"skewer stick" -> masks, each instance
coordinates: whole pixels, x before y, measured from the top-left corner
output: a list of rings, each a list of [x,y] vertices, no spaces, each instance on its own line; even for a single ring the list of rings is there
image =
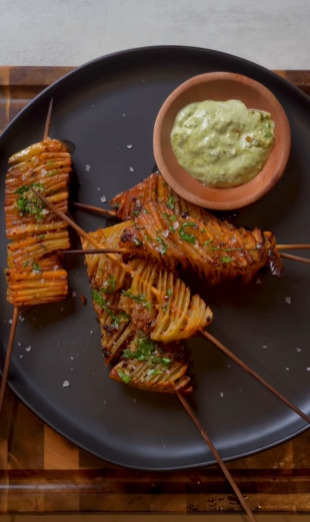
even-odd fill
[[[276,247],[278,251],[283,250],[293,250],[306,249],[310,249],[310,244],[295,244],[283,245],[279,244],[281,245],[276,245]]]
[[[249,367],[219,341],[209,333],[201,329],[200,331],[204,337],[205,337],[223,352],[264,386],[295,412],[299,415],[310,425],[310,418],[297,407],[294,405],[254,371]],[[88,234],[82,229],[71,219],[40,193],[35,190],[36,189],[31,188],[34,194],[52,210],[75,229],[78,233],[84,237],[96,247],[94,248],[101,250],[100,245]],[[133,270],[124,263],[119,260],[114,254],[107,254],[107,256],[119,263],[122,267],[125,270],[129,273],[133,274]],[[160,292],[155,287],[151,286],[151,290],[154,295],[160,296]]]
[[[43,138],[44,140],[48,138],[50,130],[51,120],[53,104],[53,98],[51,98],[49,107],[46,122],[45,127],[44,134]]]
[[[239,489],[236,483],[209,437],[187,401],[181,393],[177,392],[177,396],[185,410],[197,428],[203,438],[209,447],[213,455],[226,478],[229,482],[237,497],[242,507],[247,514],[249,518],[252,522],[256,522],[256,519],[244,499],[242,494]]]
[[[110,210],[104,209],[97,207],[80,203],[76,202],[71,202],[72,205],[77,208],[83,210],[103,215],[107,217],[109,217],[117,219],[117,216],[115,212]]]
[[[302,257],[289,254],[283,253],[281,251],[280,255],[282,258],[294,261],[296,261],[307,264],[310,264],[310,259]]]
[[[206,331],[201,330],[202,335],[218,348],[226,355],[230,358],[244,370],[257,380],[260,383],[290,408],[301,417],[310,425],[310,417],[308,416],[279,392],[271,385],[261,377],[253,370],[248,366],[216,338]]]
[[[19,310],[17,306],[15,306],[14,309],[12,322],[7,350],[5,360],[0,390],[0,416],[1,414],[2,408],[5,391],[8,374],[11,358],[13,348],[16,329],[19,314]]]

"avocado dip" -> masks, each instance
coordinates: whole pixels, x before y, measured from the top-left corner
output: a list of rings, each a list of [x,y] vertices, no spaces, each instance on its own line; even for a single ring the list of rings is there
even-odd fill
[[[180,110],[176,117],[171,133],[171,143],[173,151],[180,165],[193,177],[205,185],[217,188],[225,188],[238,186],[248,182],[256,176],[263,168],[274,145],[274,130],[275,124],[268,112],[247,108],[240,100],[230,100],[223,102],[209,100],[201,102],[192,103]]]

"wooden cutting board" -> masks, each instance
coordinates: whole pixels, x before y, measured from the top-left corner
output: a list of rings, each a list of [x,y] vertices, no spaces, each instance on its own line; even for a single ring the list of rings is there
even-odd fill
[[[122,468],[108,463],[80,449],[56,433],[33,414],[11,391],[7,389],[0,424],[0,513],[95,512],[112,512],[117,513],[149,512],[153,513],[176,512],[182,513],[233,512],[239,511],[239,506],[227,482],[217,466],[174,472],[143,472]],[[252,510],[258,512],[274,511],[297,512],[310,512],[310,430],[298,437],[273,449],[227,464]],[[46,87],[74,68],[68,67],[0,67],[0,133],[25,105]],[[310,71],[275,71],[280,75],[290,81],[310,95]]]

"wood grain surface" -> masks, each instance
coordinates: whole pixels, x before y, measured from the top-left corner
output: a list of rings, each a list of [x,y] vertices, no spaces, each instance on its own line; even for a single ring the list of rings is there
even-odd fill
[[[59,435],[37,418],[11,391],[7,389],[0,426],[0,513],[35,513],[96,512],[129,513],[139,512],[160,513],[175,512],[179,513],[238,512],[239,507],[229,485],[218,468],[214,466],[198,469],[173,472],[142,472],[125,469],[108,463],[80,449]],[[276,511],[293,512],[310,512],[310,430],[290,441],[260,454],[228,463],[228,467],[252,510],[256,512]],[[74,68],[67,67],[0,67],[0,133],[25,105],[46,87]],[[310,71],[275,71],[291,82],[310,95]]]

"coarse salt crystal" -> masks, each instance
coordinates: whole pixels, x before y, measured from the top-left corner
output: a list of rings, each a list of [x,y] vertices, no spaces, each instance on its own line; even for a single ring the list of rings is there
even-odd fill
[[[74,357],[72,356],[69,358],[72,360],[74,360]]]
[[[286,303],[290,305],[291,303],[291,297],[286,297],[285,300]]]
[[[69,387],[70,386],[70,382],[67,380],[66,379],[63,383],[63,387]]]
[[[127,147],[129,149],[131,149],[133,146],[134,145],[128,144]]]
[[[256,281],[256,283],[257,285],[262,284],[261,280],[258,278]]]
[[[90,331],[90,334],[93,334],[93,331]]]
[[[103,195],[100,199],[100,200],[102,203],[106,202],[106,196]]]
[[[61,311],[64,311],[64,309],[65,308],[61,307]]]
[[[53,267],[53,271],[57,271],[58,269],[58,265],[54,265]]]
[[[21,353],[20,358],[23,358],[23,355]]]
[[[130,166],[129,169],[130,172],[134,172],[134,168]]]
[[[97,189],[99,192],[101,190],[99,186]]]
[[[31,350],[31,346],[28,346],[28,348],[27,346],[25,350],[28,352],[32,351]]]
[[[44,209],[39,213],[43,215],[48,215],[49,214],[49,210],[45,209]]]
[[[310,367],[307,367],[307,371],[310,371]]]
[[[232,365],[228,365],[228,368],[232,367],[230,366]]]
[[[74,291],[72,293],[72,297],[76,297],[77,293],[78,292]]]
[[[21,344],[22,343],[18,342],[18,346],[21,346]]]
[[[86,165],[85,169],[88,173],[90,171],[91,167],[88,165]]]
[[[135,399],[133,399],[132,402],[136,403],[138,401]]]
[[[224,397],[222,396],[224,395],[222,391],[220,394],[220,397]]]
[[[41,175],[42,177],[46,175],[47,173],[48,172],[44,169],[41,170]]]
[[[298,352],[301,352],[301,348],[296,348],[297,353]]]
[[[288,371],[289,371],[289,367],[286,367],[285,370]]]
[[[177,230],[179,226],[179,222],[177,221],[173,223],[173,226],[174,230]]]
[[[36,274],[40,274],[41,272],[42,271],[38,270],[33,269],[32,272]]]
[[[267,345],[263,345],[263,348],[266,349],[267,349]]]
[[[13,322],[11,318],[9,321],[8,319],[8,323],[12,325],[12,321]]]
[[[169,234],[169,230],[167,229],[168,230],[164,230],[162,233],[162,235],[166,238],[167,238]]]
[[[125,113],[123,113],[123,118],[125,115]]]

